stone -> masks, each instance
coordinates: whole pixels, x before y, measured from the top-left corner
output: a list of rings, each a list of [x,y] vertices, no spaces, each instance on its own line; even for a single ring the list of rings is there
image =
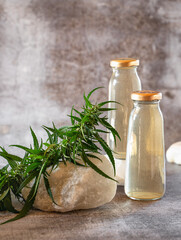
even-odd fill
[[[179,142],[177,142],[171,145],[168,149],[166,153],[167,161],[173,163],[177,163],[175,164],[181,165],[181,141]]]
[[[53,196],[55,201],[57,205],[53,203],[51,199],[47,193],[44,183],[43,178],[41,178],[40,183],[34,204],[35,208],[45,211],[52,211],[65,212],[73,210],[95,208],[100,206],[111,201],[114,197],[116,193],[117,187],[117,183],[114,181],[106,178],[102,176],[89,167],[84,167],[75,165],[67,161],[67,165],[60,163],[58,167],[54,170],[52,172],[49,177],[49,181]],[[94,164],[111,177],[114,178],[113,168],[109,160],[105,156],[101,155],[97,155],[103,162],[95,158],[89,158]],[[23,190],[23,195],[26,199],[29,192],[30,188],[25,187]],[[33,181],[31,181],[28,187],[30,187],[33,185]],[[46,170],[50,173],[50,168]]]

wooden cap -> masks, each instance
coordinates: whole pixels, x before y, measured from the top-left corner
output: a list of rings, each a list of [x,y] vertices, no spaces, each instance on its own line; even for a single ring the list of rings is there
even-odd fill
[[[115,59],[110,61],[110,66],[113,67],[126,67],[139,66],[139,61],[138,59],[130,58],[122,58],[118,59]]]
[[[145,90],[141,90],[143,91],[135,91],[131,94],[131,98],[132,100],[141,101],[151,101],[158,100],[162,99],[162,93],[157,91]]]

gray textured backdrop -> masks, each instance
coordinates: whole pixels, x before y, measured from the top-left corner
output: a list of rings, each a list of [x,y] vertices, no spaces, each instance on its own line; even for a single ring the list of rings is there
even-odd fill
[[[181,66],[181,1],[163,0],[152,0],[148,1],[142,0],[78,0],[0,0],[0,145],[6,146],[12,143],[29,144],[31,140],[29,129],[30,124],[40,137],[44,135],[40,127],[44,124],[50,125],[53,120],[58,126],[69,123],[67,116],[72,105],[82,106],[82,93],[98,86],[106,86],[95,95],[95,100],[102,100],[107,98],[107,89],[111,71],[109,64],[110,59],[118,57],[136,57],[140,59],[141,65],[139,69],[139,74],[145,89],[161,90],[164,95],[161,106],[165,119],[165,135],[167,148],[171,143],[181,139]]]

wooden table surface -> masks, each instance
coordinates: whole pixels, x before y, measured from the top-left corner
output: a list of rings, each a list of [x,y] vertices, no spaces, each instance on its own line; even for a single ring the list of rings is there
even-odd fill
[[[181,239],[181,166],[171,164],[167,164],[167,188],[166,193],[163,199],[156,201],[134,201],[129,199],[125,196],[123,187],[119,187],[116,196],[113,201],[99,208],[90,210],[83,210],[66,213],[49,213],[38,211],[31,211],[28,216],[15,222],[0,226],[0,240],[27,240],[31,239],[36,240],[68,240],[75,239],[73,240],[105,239],[118,240],[135,239],[150,239],[154,240],[161,239],[167,239],[172,240]],[[3,222],[14,215],[6,212],[0,212],[0,222]]]

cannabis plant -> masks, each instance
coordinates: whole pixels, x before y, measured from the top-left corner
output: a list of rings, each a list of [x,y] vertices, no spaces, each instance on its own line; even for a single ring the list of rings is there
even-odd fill
[[[40,140],[39,142],[35,133],[30,126],[30,129],[33,140],[33,144],[29,148],[21,145],[10,145],[19,148],[25,151],[23,159],[18,156],[10,154],[3,148],[1,147],[0,155],[7,160],[8,164],[0,170],[0,210],[7,210],[13,212],[19,212],[12,206],[11,195],[12,193],[19,201],[24,202],[22,209],[14,218],[9,220],[5,223],[19,219],[25,216],[32,207],[36,196],[41,178],[43,178],[46,189],[49,196],[56,205],[53,197],[48,178],[52,171],[62,162],[66,165],[67,162],[84,167],[90,167],[99,174],[114,181],[116,180],[109,176],[96,166],[90,159],[95,157],[101,161],[96,153],[100,153],[104,150],[108,156],[115,172],[115,164],[111,149],[109,147],[100,134],[111,133],[113,136],[116,143],[116,138],[120,138],[117,132],[108,122],[105,112],[115,110],[115,108],[108,108],[104,106],[111,101],[102,102],[94,105],[90,100],[91,94],[99,88],[94,88],[87,96],[84,94],[85,103],[80,112],[73,106],[69,116],[71,121],[71,125],[58,128],[54,125],[51,127],[43,126],[43,128],[47,134],[47,141]],[[26,200],[23,199],[21,190],[29,184],[33,179],[33,185]],[[51,172],[47,172],[47,168],[51,168]],[[101,124],[104,128],[104,130],[100,129]],[[80,158],[83,160],[80,162]]]

